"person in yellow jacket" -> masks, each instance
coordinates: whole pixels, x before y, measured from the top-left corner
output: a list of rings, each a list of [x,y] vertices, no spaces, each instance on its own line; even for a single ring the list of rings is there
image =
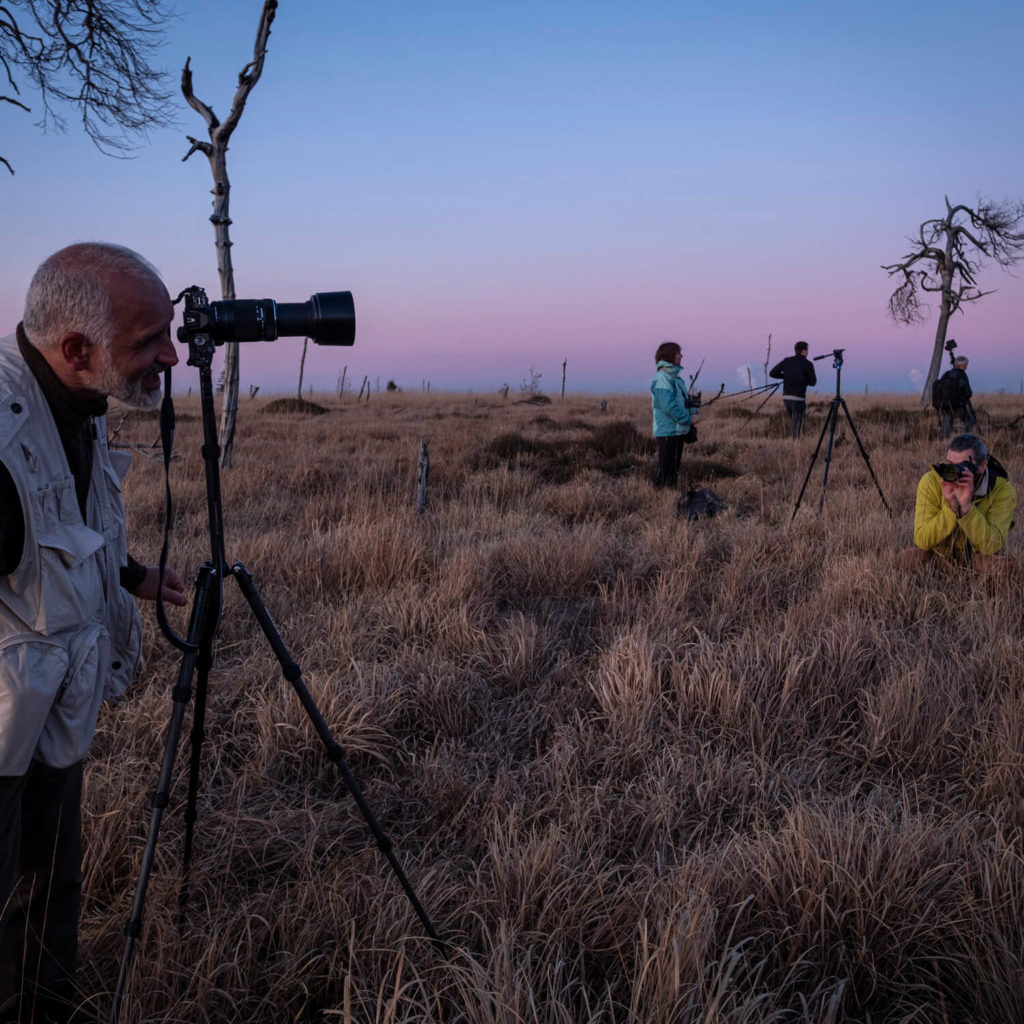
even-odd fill
[[[918,562],[923,562],[934,554],[957,564],[983,569],[995,568],[1009,561],[1004,553],[1008,532],[1013,525],[1017,496],[1004,467],[990,455],[984,442],[974,434],[961,434],[950,441],[944,463],[938,463],[923,476],[918,485],[915,511],[914,540]]]

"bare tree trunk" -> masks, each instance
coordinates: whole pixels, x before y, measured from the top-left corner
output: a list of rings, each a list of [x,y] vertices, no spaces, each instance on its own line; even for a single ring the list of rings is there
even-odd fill
[[[304,340],[300,363],[300,369],[297,395],[299,400],[301,401],[301,396],[304,371],[304,364],[307,352],[309,338],[304,339]]]
[[[208,157],[214,180],[213,209],[210,219],[214,226],[218,270],[223,300],[235,300],[235,292],[231,254],[229,203],[230,185],[226,169],[226,155],[229,140],[243,112],[249,93],[261,77],[271,25],[275,16],[279,0],[265,0],[259,22],[252,60],[240,73],[236,92],[228,118],[221,123],[212,108],[194,95],[189,57],[182,71],[181,88],[186,101],[206,121],[210,142],[202,142],[188,135],[191,147],[182,160],[186,160],[197,150]],[[231,464],[238,404],[239,380],[239,354],[237,341],[225,344],[224,380],[225,384],[219,441],[221,467],[228,468]]]
[[[417,514],[423,514],[427,506],[427,493],[430,464],[428,449],[425,441],[421,439],[418,469],[418,483]]]
[[[941,271],[941,280],[940,305],[933,351],[921,398],[921,405],[930,404],[932,385],[939,375],[942,363],[942,356],[952,310],[952,293],[953,289],[952,276],[954,235],[949,231],[946,242],[946,256],[945,263]]]
[[[561,399],[564,400],[565,394],[566,373],[567,361],[566,357],[563,361],[562,371],[561,395]]]
[[[772,335],[770,331],[767,337],[767,344],[766,357],[764,367],[764,382],[766,386],[769,384],[769,379],[768,375],[770,359]]]

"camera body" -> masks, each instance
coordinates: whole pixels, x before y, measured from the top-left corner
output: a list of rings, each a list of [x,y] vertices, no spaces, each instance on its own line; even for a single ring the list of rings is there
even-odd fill
[[[945,350],[951,353],[954,351],[957,346],[957,342],[953,338],[946,341],[944,346]]]
[[[965,471],[970,473],[973,478],[977,478],[978,468],[973,460],[969,459],[963,462],[959,463],[944,462],[933,464],[933,468],[938,474],[943,481],[950,483],[957,482]]]
[[[355,339],[355,315],[352,294],[346,291],[313,294],[306,303],[278,303],[273,299],[208,301],[205,291],[196,285],[184,290],[183,326],[178,330],[179,341],[186,343],[204,336],[216,345],[226,342],[271,341],[284,336],[308,337],[318,345],[351,346]]]

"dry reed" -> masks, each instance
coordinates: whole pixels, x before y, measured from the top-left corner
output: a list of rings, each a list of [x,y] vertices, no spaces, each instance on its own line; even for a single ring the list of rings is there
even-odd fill
[[[306,418],[243,403],[233,469],[223,475],[228,560],[246,563],[414,887],[452,954],[439,959],[341,783],[237,590],[229,580],[210,692],[190,903],[179,920],[177,896],[187,753],[184,743],[160,844],[123,1020],[131,1022],[469,1022],[473,1024],[1014,1021],[1024,1019],[1024,723],[1021,576],[996,579],[936,568],[902,573],[894,558],[909,542],[916,479],[941,451],[930,415],[908,399],[851,399],[851,408],[894,517],[888,517],[848,429],[841,423],[820,516],[823,451],[791,523],[826,405],[812,404],[804,439],[790,443],[781,411],[721,402],[708,412],[685,462],[691,483],[709,483],[731,506],[717,519],[690,523],[674,516],[674,495],[650,488],[649,414],[642,398],[568,399],[541,410],[488,397],[392,394]],[[126,704],[104,710],[88,768],[81,988],[103,1014],[115,980],[179,663],[147,614],[146,667]],[[179,400],[173,562],[190,575],[209,556],[197,410]],[[159,550],[160,462],[137,456],[127,493],[134,553],[152,562]],[[996,396],[979,401],[984,436],[1015,477],[1024,467],[1018,400]],[[432,473],[427,513],[414,513],[419,439],[429,442]],[[119,440],[152,441],[154,421],[133,416]]]

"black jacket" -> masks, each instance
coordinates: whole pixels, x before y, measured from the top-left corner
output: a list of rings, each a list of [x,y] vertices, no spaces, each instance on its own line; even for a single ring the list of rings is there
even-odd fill
[[[783,397],[805,398],[807,387],[816,385],[816,376],[813,364],[805,355],[793,355],[782,360],[769,371],[769,376],[774,379],[781,379],[783,383]]]

